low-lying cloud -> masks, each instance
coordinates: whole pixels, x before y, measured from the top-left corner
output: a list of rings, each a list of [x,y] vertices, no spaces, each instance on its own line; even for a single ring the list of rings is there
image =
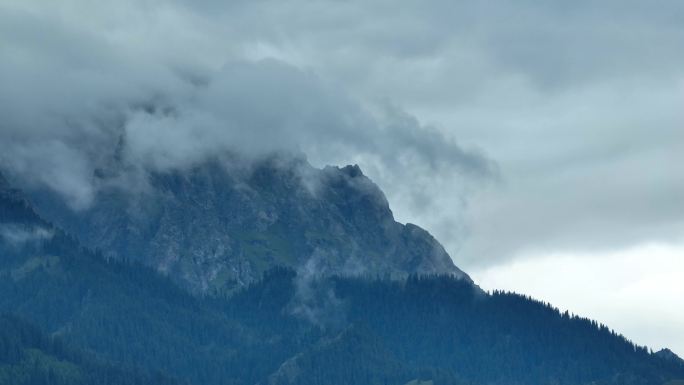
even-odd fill
[[[11,246],[22,246],[28,243],[40,242],[42,241],[51,239],[54,235],[54,230],[38,226],[28,226],[19,224],[7,223],[2,223],[0,226],[0,239]]]
[[[317,165],[365,161],[391,177],[435,171],[487,178],[495,174],[493,163],[479,152],[467,149],[394,106],[383,104],[368,105],[352,97],[341,86],[324,81],[312,72],[275,59],[251,61],[234,57],[217,68],[199,68],[190,60],[183,64],[154,55],[135,56],[140,48],[134,41],[129,44],[113,44],[107,32],[83,29],[44,14],[20,10],[7,10],[0,15],[7,38],[2,42],[13,54],[0,65],[0,109],[3,119],[0,123],[0,136],[4,149],[0,157],[2,167],[12,179],[27,187],[45,186],[61,193],[74,209],[87,208],[100,188],[93,172],[117,164],[119,169],[137,173],[188,167],[229,152],[249,158],[276,152],[304,153]],[[26,24],[38,27],[28,33]]]

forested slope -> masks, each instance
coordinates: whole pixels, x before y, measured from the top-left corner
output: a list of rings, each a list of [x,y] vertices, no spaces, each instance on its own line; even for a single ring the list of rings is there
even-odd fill
[[[310,269],[298,272],[285,268],[272,268],[261,279],[228,297],[196,297],[176,286],[172,281],[141,265],[105,259],[100,254],[82,248],[77,241],[38,216],[18,191],[0,188],[0,312],[11,312],[37,325],[40,329],[97,359],[97,365],[59,349],[60,343],[5,319],[3,373],[22,373],[3,377],[3,382],[13,384],[33,376],[72,384],[88,383],[88,372],[96,377],[122,366],[139,368],[147,373],[161,372],[192,384],[402,384],[416,380],[441,384],[506,385],[567,384],[661,385],[667,381],[684,378],[684,367],[679,361],[664,358],[635,345],[596,322],[561,313],[549,305],[516,294],[483,292],[469,281],[449,276],[414,276],[398,280],[371,276],[348,277],[320,275]]]
[[[0,318],[0,384],[7,385],[151,385],[170,385],[178,383],[159,373],[151,375],[139,369],[125,368],[94,359],[86,353],[69,346],[60,338],[47,336],[36,327],[19,318],[4,313]]]

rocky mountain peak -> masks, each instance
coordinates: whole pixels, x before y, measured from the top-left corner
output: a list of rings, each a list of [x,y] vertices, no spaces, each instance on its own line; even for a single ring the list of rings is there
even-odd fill
[[[302,157],[278,154],[250,163],[212,160],[187,169],[150,173],[145,191],[134,194],[121,187],[102,189],[89,209],[72,211],[52,194],[42,191],[33,193],[32,197],[43,216],[75,235],[87,246],[101,250],[111,257],[138,260],[169,276],[192,291],[202,293],[229,291],[247,285],[271,267],[282,266],[298,269],[304,266],[315,266],[320,274],[354,274],[402,277],[412,273],[431,274],[452,274],[470,280],[453,262],[442,246],[426,231],[414,225],[396,223],[385,196],[377,185],[364,175],[359,166],[314,168]],[[103,178],[113,173],[99,173]]]
[[[345,166],[342,168],[340,170],[347,175],[352,178],[361,176],[365,176],[364,175],[360,168],[357,164],[353,164],[355,165],[349,165]]]

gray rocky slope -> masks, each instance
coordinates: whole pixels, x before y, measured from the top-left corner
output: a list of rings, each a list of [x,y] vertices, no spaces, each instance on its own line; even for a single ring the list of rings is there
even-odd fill
[[[307,270],[315,274],[356,274],[401,277],[410,274],[451,274],[471,281],[468,276],[455,266],[444,248],[426,231],[416,225],[396,223],[383,192],[356,166],[315,168],[301,157],[279,155],[253,162],[247,167],[232,167],[225,162],[209,161],[189,169],[149,173],[146,178],[146,187],[133,194],[130,189],[118,187],[102,188],[90,208],[77,211],[69,209],[58,196],[45,190],[29,192],[41,215],[79,238],[86,246],[98,249],[110,257],[136,260],[151,266],[195,293],[228,292],[258,279],[265,270],[277,265]],[[112,178],[109,172],[97,172],[95,178]]]

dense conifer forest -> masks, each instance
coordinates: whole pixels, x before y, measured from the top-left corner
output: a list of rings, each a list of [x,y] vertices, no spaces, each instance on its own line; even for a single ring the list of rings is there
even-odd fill
[[[404,384],[414,381],[430,381],[434,384],[567,384],[661,385],[670,380],[684,378],[684,364],[659,357],[594,321],[558,311],[550,305],[517,294],[500,292],[486,293],[470,282],[448,276],[414,276],[401,280],[378,277],[319,276],[284,268],[270,269],[261,280],[227,297],[191,295],[155,272],[137,264],[106,259],[96,252],[81,247],[76,240],[36,215],[29,203],[12,191],[0,195],[0,220],[15,238],[4,237],[0,249],[0,312],[14,314],[2,317],[0,384],[88,384],[169,383],[166,378],[145,373],[158,373],[191,384]]]
[[[125,369],[102,360],[93,359],[91,355],[70,346],[58,337],[50,337],[26,321],[11,315],[0,315],[0,383],[11,385],[105,385],[170,385],[178,383],[159,373],[152,375],[138,369],[129,368]]]

